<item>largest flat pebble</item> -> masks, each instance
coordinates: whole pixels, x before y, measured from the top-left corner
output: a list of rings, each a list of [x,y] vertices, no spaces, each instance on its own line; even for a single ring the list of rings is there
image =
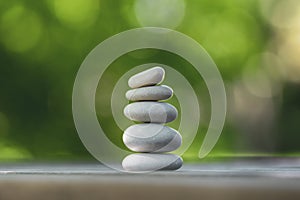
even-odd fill
[[[164,123],[170,122],[176,119],[178,114],[178,112],[176,108],[170,104],[162,102],[137,102],[127,105],[124,109],[124,115],[129,119],[135,121],[145,122]]]
[[[170,152],[175,150],[180,147],[182,142],[182,138],[180,134],[175,130],[167,126],[159,124],[148,123],[150,124],[139,124],[133,125],[126,129],[123,135],[123,141],[126,146],[131,150],[137,152]]]
[[[135,75],[131,77],[128,81],[128,83],[129,87],[134,88],[142,87],[144,86],[155,85],[163,81],[165,73],[164,69],[161,67],[153,67],[153,68],[146,70]]]
[[[128,171],[139,172],[143,172],[161,170],[176,170],[180,168],[182,166],[183,162],[182,158],[176,155],[172,154],[156,154],[144,153],[140,153],[138,154],[133,154],[129,155],[123,159],[122,164],[124,170]]]

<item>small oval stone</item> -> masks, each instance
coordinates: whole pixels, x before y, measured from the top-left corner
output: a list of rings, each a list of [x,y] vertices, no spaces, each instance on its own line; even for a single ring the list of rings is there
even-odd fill
[[[161,170],[175,170],[179,169],[182,165],[183,161],[181,157],[173,154],[160,154],[142,153],[139,153],[135,154],[131,154],[124,158],[122,162],[122,166],[124,170],[128,171],[137,172],[147,172]]]
[[[126,92],[126,98],[131,101],[141,101],[146,100],[153,101],[164,100],[168,99],[172,96],[173,92],[173,91],[170,87],[163,85],[161,86],[151,86],[134,89],[130,90]]]
[[[147,70],[141,72],[132,76],[128,81],[128,83],[129,87],[134,88],[136,88],[146,86],[155,85],[160,83],[163,81],[165,73],[164,69],[161,67],[154,67]]]
[[[128,105],[124,108],[124,115],[129,119],[135,121],[145,122],[164,123],[170,122],[176,119],[178,114],[178,112],[176,108],[170,104],[163,102],[135,102]]]
[[[175,129],[159,124],[148,123],[150,124],[136,124],[129,127],[124,131],[123,137],[123,141],[126,146],[131,150],[137,152],[168,152],[173,151],[180,147],[182,141],[182,137]]]

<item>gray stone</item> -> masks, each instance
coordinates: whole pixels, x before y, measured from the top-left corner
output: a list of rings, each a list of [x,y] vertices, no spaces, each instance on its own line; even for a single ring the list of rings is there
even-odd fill
[[[127,91],[126,96],[127,99],[131,101],[138,101],[147,100],[154,101],[161,100],[165,100],[171,97],[173,93],[173,91],[170,87],[162,85],[163,86],[151,86],[134,89]]]
[[[133,154],[129,155],[123,159],[122,163],[122,167],[127,171],[139,172],[143,172],[161,170],[175,170],[179,169],[182,165],[183,161],[181,157],[173,154],[161,154],[141,153],[136,153],[138,154]]]
[[[176,119],[178,114],[178,112],[176,108],[170,104],[162,102],[137,102],[127,105],[124,109],[124,115],[129,119],[135,121],[145,122],[164,123],[170,122]]]
[[[173,151],[180,147],[182,141],[182,137],[175,129],[159,124],[148,123],[150,124],[138,124],[128,127],[125,131],[123,135],[123,141],[126,146],[131,150],[137,152],[168,152]]]
[[[134,75],[128,80],[128,83],[129,87],[134,88],[142,87],[144,86],[155,85],[160,83],[163,81],[165,73],[164,69],[160,67],[154,67],[150,69],[149,69]]]

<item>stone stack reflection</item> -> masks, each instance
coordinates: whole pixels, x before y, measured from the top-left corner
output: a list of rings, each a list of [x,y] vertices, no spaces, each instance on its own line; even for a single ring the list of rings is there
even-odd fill
[[[153,68],[146,70],[135,75],[129,79],[128,84],[132,89],[126,92],[126,97],[127,99],[134,102],[128,105],[124,108],[124,114],[128,119],[141,123],[130,126],[124,131],[123,138],[124,144],[131,150],[138,153],[129,155],[123,160],[122,165],[125,170],[132,171],[175,170],[182,166],[182,159],[178,155],[167,153],[177,149],[181,146],[182,138],[180,134],[175,130],[163,124],[176,120],[178,113],[177,109],[172,105],[162,101],[171,98],[173,94],[173,90],[169,87],[164,85],[158,85],[164,80],[165,72],[163,68],[159,67],[153,67]]]

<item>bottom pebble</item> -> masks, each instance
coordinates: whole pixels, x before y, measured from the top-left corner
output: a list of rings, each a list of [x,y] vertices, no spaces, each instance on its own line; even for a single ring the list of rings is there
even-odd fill
[[[136,171],[136,172],[164,170],[175,170],[179,169],[182,165],[183,161],[181,157],[173,154],[163,154],[143,153],[137,153],[135,154],[131,154],[125,157],[122,162],[123,169],[127,171]]]

